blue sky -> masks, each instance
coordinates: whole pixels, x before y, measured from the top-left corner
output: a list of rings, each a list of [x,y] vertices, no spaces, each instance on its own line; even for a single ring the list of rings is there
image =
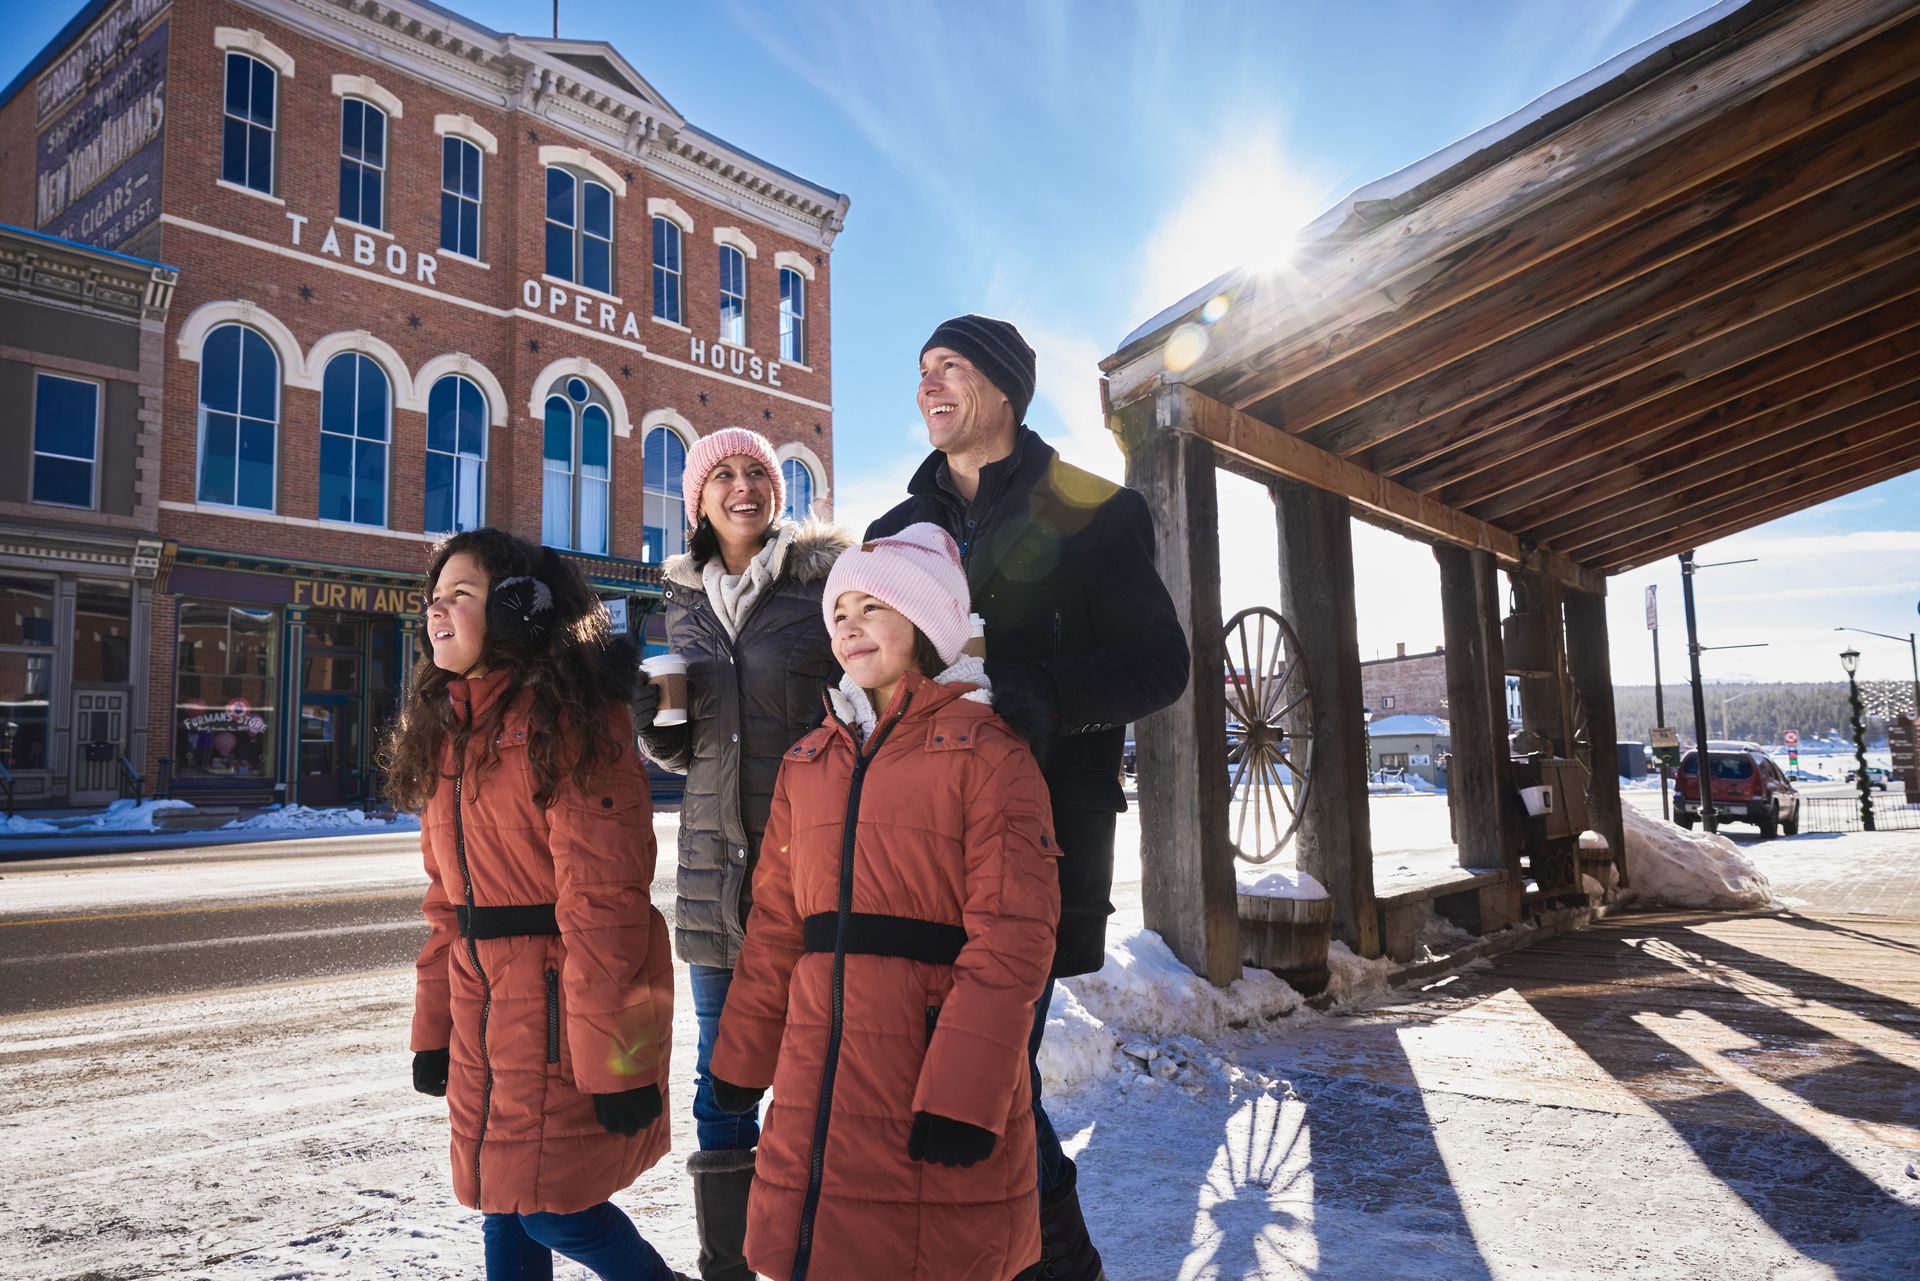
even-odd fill
[[[969,309],[1013,318],[1039,352],[1039,393],[1029,421],[1077,462],[1118,477],[1121,462],[1099,418],[1096,364],[1131,327],[1363,185],[1443,147],[1705,7],[1701,0],[1375,0],[931,4],[907,0],[770,4],[734,0],[615,6],[562,1],[561,35],[609,40],[689,119],[734,143],[852,197],[851,215],[833,256],[837,516],[860,526],[896,499],[926,447],[912,397],[917,348],[938,320]],[[1911,475],[1708,549],[1703,560],[1760,555],[1762,561],[1701,576],[1703,642],[1768,641],[1768,648],[1708,656],[1710,677],[1825,680],[1838,677],[1836,623],[1906,634],[1920,622],[1920,476]],[[1441,640],[1437,579],[1427,550],[1363,526],[1358,532],[1362,653],[1428,649]],[[1222,475],[1227,607],[1277,601],[1270,516],[1257,490]],[[1614,665],[1622,683],[1651,679],[1641,600],[1645,582],[1660,583],[1667,675],[1682,671],[1678,574],[1672,563],[1612,582]],[[77,7],[8,5],[15,52],[0,68],[8,79]],[[455,0],[449,6],[496,30],[547,34],[550,4]],[[1905,672],[1905,652],[1861,637],[1866,666]]]

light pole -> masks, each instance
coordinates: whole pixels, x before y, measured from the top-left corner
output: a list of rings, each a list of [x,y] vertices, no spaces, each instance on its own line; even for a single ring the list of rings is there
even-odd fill
[[[1698,776],[1701,787],[1700,812],[1703,831],[1717,832],[1717,812],[1713,804],[1708,742],[1709,731],[1699,662],[1700,654],[1716,649],[1765,647],[1765,643],[1745,645],[1709,647],[1699,644],[1693,579],[1699,569],[1752,562],[1755,558],[1709,564],[1696,564],[1694,550],[1680,552],[1685,620],[1687,627],[1693,709],[1696,723]]]
[[[1860,655],[1858,651],[1850,647],[1839,655],[1849,679],[1850,693],[1849,699],[1857,762],[1856,780],[1859,792],[1863,830],[1871,832],[1875,830],[1866,752],[1862,705],[1856,675]]]
[[[1905,638],[1854,627],[1836,627],[1835,630],[1852,631],[1898,642],[1904,640],[1910,647],[1910,655],[1913,666],[1913,688],[1914,704],[1913,711],[1916,721],[1920,721],[1920,636],[1911,633]]]
[[[1721,699],[1723,739],[1730,739],[1727,708],[1730,703],[1739,699],[1761,692],[1761,690],[1743,691],[1743,692]]]

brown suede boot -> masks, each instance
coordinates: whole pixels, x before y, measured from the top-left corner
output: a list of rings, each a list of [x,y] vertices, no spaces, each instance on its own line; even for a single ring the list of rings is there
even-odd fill
[[[755,1149],[718,1149],[697,1151],[690,1155],[686,1166],[693,1178],[695,1215],[700,1244],[698,1264],[702,1281],[751,1281],[754,1274],[749,1270],[744,1253],[747,1205],[755,1167]]]

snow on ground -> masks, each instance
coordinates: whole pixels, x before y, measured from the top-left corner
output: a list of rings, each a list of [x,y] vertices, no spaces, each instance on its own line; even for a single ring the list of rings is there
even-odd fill
[[[20,836],[58,833],[59,829],[50,823],[26,817],[16,813],[6,817],[4,825],[0,825],[0,835],[13,835]]]
[[[122,832],[155,830],[155,815],[165,811],[194,809],[190,803],[180,800],[157,800],[135,801],[128,797],[113,802],[104,810],[80,823],[60,823],[59,829],[65,831]]]
[[[1734,909],[1767,907],[1775,901],[1771,883],[1738,846],[1724,835],[1690,831],[1655,819],[1632,807],[1623,807],[1626,842],[1626,865],[1631,886],[1627,901],[1639,907]]]
[[[235,819],[223,825],[223,830],[272,831],[347,830],[369,829],[388,831],[418,830],[419,824],[417,816],[401,813],[388,818],[368,817],[363,810],[340,808],[314,809],[301,805],[272,807],[246,819]]]

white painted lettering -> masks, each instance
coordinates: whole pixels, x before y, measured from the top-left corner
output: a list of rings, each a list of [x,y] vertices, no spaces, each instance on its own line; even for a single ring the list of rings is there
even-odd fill
[[[762,358],[756,355],[751,358],[749,365],[749,373],[751,378],[756,381],[762,380],[764,371]]]
[[[561,307],[565,305],[567,295],[565,291],[558,287],[550,285],[548,291],[549,296],[548,307],[550,314],[557,313]]]
[[[360,233],[354,233],[354,261],[362,265],[373,265],[376,261],[376,248],[374,240],[370,236]]]
[[[574,298],[574,319],[577,324],[588,325],[593,324],[589,313],[594,301],[585,295],[579,295]]]
[[[523,284],[523,304],[530,309],[537,310],[541,305],[543,290],[538,280],[528,279]]]
[[[610,332],[616,328],[616,310],[612,304],[602,302],[599,306],[599,324],[601,328]]]
[[[709,363],[716,370],[724,370],[727,363],[727,354],[725,348],[716,341],[709,349]]]
[[[342,256],[336,229],[329,227],[321,248],[321,252],[338,258]]]
[[[634,312],[628,311],[621,331],[622,337],[629,337],[637,340],[640,336]]]
[[[689,360],[693,363],[699,364],[705,362],[706,352],[706,343],[696,336],[690,336],[689,343]]]
[[[437,260],[434,256],[424,253],[417,256],[417,269],[416,278],[418,282],[436,286],[435,274],[437,270]]]
[[[782,366],[779,362],[769,362],[767,369],[767,376],[766,380],[770,386],[777,387],[781,386],[779,377]]]
[[[407,255],[405,249],[396,243],[387,247],[385,257],[386,268],[392,274],[403,277],[407,274]]]
[[[292,222],[291,243],[296,247],[300,245],[303,226],[308,221],[308,217],[288,211],[285,216]]]
[[[737,348],[732,350],[729,355],[729,360],[731,372],[738,377],[746,371],[746,353]]]

